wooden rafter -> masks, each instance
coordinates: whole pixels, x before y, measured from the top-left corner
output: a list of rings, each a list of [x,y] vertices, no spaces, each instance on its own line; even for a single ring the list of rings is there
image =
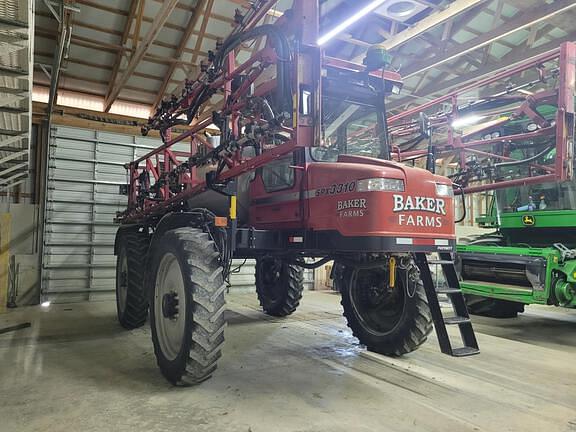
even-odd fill
[[[93,23],[87,22],[80,20],[75,20],[75,27],[82,28],[86,28],[102,32],[109,34],[121,36],[123,32],[117,30],[96,25]],[[181,32],[185,31],[185,27],[180,25],[175,24],[170,22],[165,23],[165,28]],[[39,10],[37,10],[35,14],[36,16],[40,16],[45,18],[54,19],[50,13]],[[149,23],[153,23],[153,18],[144,15],[142,18],[142,22]],[[205,37],[209,39],[216,40],[220,37],[210,33],[206,33]],[[124,14],[117,14],[123,16],[128,16],[129,11],[124,11],[123,10]],[[193,35],[199,33],[194,30]]]
[[[206,6],[206,0],[201,0],[196,6],[195,10],[191,14],[187,25],[180,40],[174,56],[176,59],[180,59],[183,53],[200,17]],[[153,110],[163,98],[172,76],[177,66],[174,62],[168,68],[153,104]]]
[[[119,52],[122,53],[131,53],[135,50],[131,47],[108,43],[103,41],[72,34],[71,39],[72,44],[84,47],[107,52],[115,54]],[[191,63],[187,62],[171,57],[167,57],[149,53],[146,53],[143,60],[146,61],[164,65],[171,63],[176,63],[191,66]],[[54,40],[57,33],[53,30],[38,26],[35,29],[35,36]],[[207,56],[206,52],[199,52],[198,56]],[[193,53],[192,49],[186,49],[185,52]]]
[[[197,38],[192,59],[192,63],[196,63],[198,59],[197,53],[200,51],[201,47],[207,27],[212,9],[213,8],[214,0],[207,0],[206,7],[202,22],[201,24],[200,33]]]
[[[74,20],[74,26],[78,28],[84,28],[110,35],[121,37],[124,32],[109,28],[96,24],[79,20]],[[152,44],[158,47],[172,49],[176,49],[177,45],[170,44],[156,39]],[[179,26],[175,26],[170,23],[166,23],[165,26],[178,31],[184,31],[186,28]],[[209,34],[208,33],[204,36],[209,39],[217,40],[219,38],[215,35]],[[134,39],[136,36],[130,33],[127,39]],[[35,15],[44,16],[43,12],[39,12]],[[46,30],[46,27],[38,26],[38,28],[42,28]],[[138,39],[140,41],[144,39],[140,36]],[[144,17],[142,21],[147,21]],[[198,34],[198,32],[193,32],[193,34]],[[192,52],[192,50],[187,50],[187,52]],[[50,18],[52,17],[47,15],[45,16]],[[148,22],[152,22],[151,18]]]
[[[81,4],[87,6],[97,9],[116,14],[126,16],[128,15],[127,11],[119,8],[108,6],[97,0],[75,0],[75,3]],[[235,21],[229,16],[219,15],[221,14],[211,13],[211,18],[231,24]],[[187,11],[194,11],[194,6],[185,5],[184,3],[178,3],[176,8]],[[158,3],[163,3],[163,0],[152,0]],[[144,17],[144,21],[152,21],[150,18]],[[136,0],[129,0],[134,1]]]
[[[138,10],[135,25],[135,30],[133,35],[132,36],[133,44],[133,48],[137,50],[137,46],[140,39],[140,33],[143,16],[145,4],[145,0],[139,0],[137,1],[138,5]]]
[[[510,20],[498,27],[497,31],[488,32],[480,36],[462,44],[456,46],[442,55],[434,55],[430,58],[423,61],[414,63],[410,65],[404,70],[402,75],[405,79],[442,64],[449,62],[470,52],[481,48],[505,37],[517,31],[524,29],[558,14],[565,12],[576,7],[576,3],[572,0],[559,0],[559,1],[532,9],[521,14],[516,18]]]
[[[194,53],[191,61],[195,64],[198,60],[198,56],[197,54],[201,48],[202,43],[204,38],[204,34],[206,33],[207,27],[210,17],[211,12],[214,4],[214,0],[207,0],[203,17],[200,29],[200,33],[196,40],[195,48],[194,49]]]
[[[178,3],[178,0],[166,0],[158,12],[150,28],[144,37],[142,42],[134,52],[126,68],[118,80],[114,83],[110,94],[106,97],[104,105],[105,107],[105,112],[109,110],[112,104],[116,99],[124,86],[138,65],[145,55],[149,47],[156,38],[170,15]]]
[[[432,13],[413,26],[408,28],[403,31],[397,33],[396,35],[382,43],[383,47],[389,50],[397,47],[403,44],[438,25],[443,23],[464,12],[487,1],[488,0],[457,0],[448,5],[445,9]],[[357,62],[362,61],[363,54],[352,59],[353,62]]]
[[[121,41],[120,42],[121,46],[125,46],[128,39],[130,33],[130,29],[137,10],[138,1],[132,1],[130,9],[124,27],[124,31],[121,37]],[[109,96],[113,88],[113,85],[116,81],[123,55],[123,51],[119,51],[116,56],[107,91],[106,96],[107,97]],[[108,108],[106,111],[109,111],[109,106]]]

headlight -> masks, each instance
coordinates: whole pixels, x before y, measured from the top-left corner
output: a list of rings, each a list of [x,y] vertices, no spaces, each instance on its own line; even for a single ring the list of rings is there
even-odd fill
[[[374,178],[372,179],[366,179],[358,181],[356,190],[359,192],[378,191],[391,191],[404,192],[404,181],[400,179],[378,178]]]
[[[450,197],[454,196],[453,195],[453,190],[452,185],[437,183],[436,184],[436,192],[437,196]]]

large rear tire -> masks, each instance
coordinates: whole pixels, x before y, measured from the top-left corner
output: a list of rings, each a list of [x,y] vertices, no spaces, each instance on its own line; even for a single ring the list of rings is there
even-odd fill
[[[146,257],[149,245],[149,235],[145,232],[141,232],[136,228],[132,228],[119,232],[119,239],[116,272],[116,294],[117,316],[120,323],[125,329],[132,329],[140,327],[146,322],[148,311],[148,298],[144,289],[144,278]]]
[[[389,278],[385,269],[379,268],[363,269],[341,266],[335,279],[335,283],[342,296],[342,304],[345,318],[354,335],[370,351],[386,355],[399,356],[412,352],[425,342],[432,329],[432,321],[424,288],[416,267],[411,263],[404,269],[396,268],[396,285],[392,288],[388,285]]]
[[[468,310],[470,314],[494,318],[516,318],[518,314],[524,312],[525,305],[521,303],[473,295],[467,294],[466,293],[465,298]]]
[[[302,297],[303,287],[303,271],[302,267],[287,263],[279,258],[269,257],[262,257],[257,259],[256,264],[256,288],[259,301],[265,313],[272,316],[281,317],[292,314],[298,307]]]
[[[222,268],[215,245],[208,234],[198,229],[190,228],[179,228],[165,232],[151,250],[150,269],[146,281],[150,294],[150,312],[152,336],[157,363],[164,377],[174,385],[192,385],[197,384],[209,378],[217,367],[217,361],[221,356],[221,349],[224,342],[225,321],[224,316],[225,304],[224,293],[226,286],[223,279]]]

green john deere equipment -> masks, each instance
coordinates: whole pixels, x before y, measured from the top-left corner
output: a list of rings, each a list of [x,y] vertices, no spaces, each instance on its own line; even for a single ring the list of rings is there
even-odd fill
[[[492,197],[488,216],[477,218],[478,225],[497,230],[474,238],[462,239],[457,247],[457,262],[462,280],[461,285],[466,295],[468,307],[471,313],[501,318],[512,317],[523,311],[526,304],[540,304],[576,308],[576,209],[576,184],[572,182],[549,183],[498,190]]]

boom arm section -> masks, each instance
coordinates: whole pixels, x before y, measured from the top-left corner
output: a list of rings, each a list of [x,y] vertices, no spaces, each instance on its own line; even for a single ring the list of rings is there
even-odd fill
[[[215,52],[209,52],[208,63],[200,63],[200,73],[196,79],[185,81],[179,95],[162,102],[142,130],[143,135],[153,129],[159,131],[164,144],[126,165],[129,177],[127,210],[118,214],[117,220],[124,223],[159,217],[167,212],[184,208],[186,199],[208,188],[222,187],[227,181],[263,165],[294,150],[295,146],[308,146],[319,141],[314,125],[319,115],[320,50],[317,46],[318,11],[316,2],[297,1],[273,24],[256,25],[276,1],[259,0],[244,17],[236,12],[236,27],[228,37],[217,45]],[[213,138],[200,133],[209,126],[217,127],[220,133]],[[187,131],[175,137],[171,133],[174,126],[189,127]],[[240,59],[249,47],[252,53],[247,60]],[[301,31],[307,25],[316,31]]]
[[[523,185],[572,180],[574,175],[574,126],[576,63],[576,43],[564,43],[557,49],[491,76],[481,79],[424,104],[393,116],[389,120],[394,159],[405,162],[413,162],[422,158],[432,159],[431,165],[441,161],[453,171],[452,180],[464,186],[464,192],[477,192]],[[425,141],[429,148],[418,148]]]

